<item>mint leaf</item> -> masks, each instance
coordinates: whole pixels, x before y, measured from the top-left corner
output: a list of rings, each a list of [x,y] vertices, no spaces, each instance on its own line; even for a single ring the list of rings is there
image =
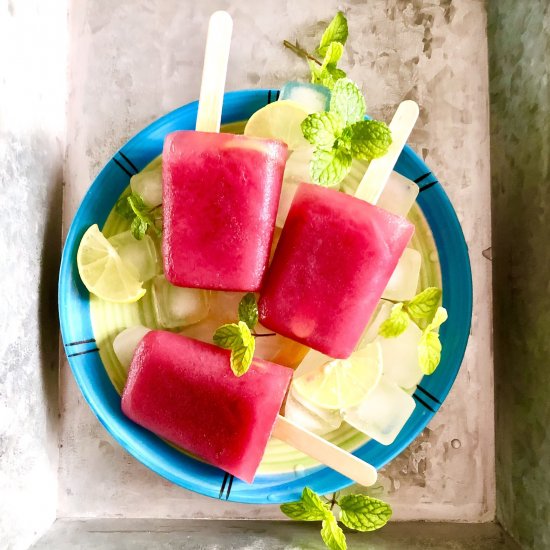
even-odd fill
[[[429,331],[425,331],[421,337],[418,346],[418,358],[420,367],[423,374],[430,375],[435,371],[440,362],[442,348],[438,333]]]
[[[148,228],[148,224],[139,217],[135,216],[131,224],[130,229],[132,236],[137,240],[142,240]]]
[[[310,175],[313,182],[325,186],[330,186],[339,183],[349,172],[351,168],[352,158],[347,151],[335,148],[336,149],[316,149],[313,154],[310,164]]]
[[[216,331],[213,337],[213,340],[216,345],[225,349],[232,349],[242,345],[242,333],[239,325],[235,323],[221,325]]]
[[[329,66],[333,66],[336,67],[336,65],[342,56],[343,55],[344,47],[342,43],[338,42],[332,42],[328,47],[325,54],[323,59],[322,68],[325,68]]]
[[[238,314],[239,320],[244,322],[251,330],[253,330],[258,321],[258,308],[256,298],[254,293],[246,293],[239,303],[238,310]]]
[[[231,352],[230,363],[233,372],[238,378],[247,372],[252,362],[255,349],[255,340],[246,324],[242,322],[238,322],[242,332],[242,345],[238,347],[233,348]]]
[[[343,123],[341,117],[336,114],[327,112],[309,114],[300,125],[304,136],[310,143],[319,147],[332,147],[336,139],[340,134],[343,128]]]
[[[346,125],[363,120],[366,110],[366,104],[362,93],[355,83],[351,80],[347,78],[342,78],[335,83],[332,91],[330,103],[330,112],[339,114],[342,117],[344,125]]]
[[[239,321],[238,325],[234,323],[223,325],[217,329],[213,337],[214,343],[220,347],[231,350],[230,363],[231,368],[236,376],[241,376],[247,372],[252,362],[255,346],[255,340],[251,333],[249,328],[245,322]]]
[[[284,504],[280,506],[281,511],[290,518],[297,521],[321,521],[325,518],[325,514],[315,509],[309,509],[302,500],[295,502]]]
[[[448,319],[448,315],[446,309],[443,307],[438,307],[432,320],[426,329],[426,331],[437,331],[442,324]]]
[[[420,368],[424,374],[429,375],[435,371],[440,362],[442,346],[440,340],[438,332],[439,327],[446,321],[448,317],[446,309],[442,307],[438,307],[431,322],[424,331],[420,339],[418,346],[418,357]]]
[[[358,531],[373,531],[381,528],[387,523],[392,514],[392,510],[390,506],[382,501],[362,494],[351,494],[343,497],[337,502],[341,509],[340,520],[345,526]]]
[[[117,214],[128,220],[134,220],[135,214],[128,201],[129,196],[125,195],[119,198],[115,206],[115,210]]]
[[[327,504],[313,491],[309,487],[304,487],[302,494],[301,499],[305,506],[310,510],[317,510],[317,512],[322,513],[324,518],[332,514]]]
[[[322,523],[321,536],[327,547],[331,550],[347,550],[347,545],[345,535],[332,514],[325,519],[324,519]]]
[[[403,310],[403,303],[397,303],[392,308],[389,318],[387,319],[380,325],[378,333],[385,338],[393,338],[398,336],[405,331],[409,323],[409,317]]]
[[[385,123],[374,120],[362,120],[347,127],[342,136],[349,144],[351,154],[355,158],[365,160],[371,160],[382,156],[387,153],[388,149],[392,142],[391,133],[390,129]]]
[[[300,521],[320,521],[331,515],[328,505],[321,500],[319,496],[310,489],[305,487],[302,493],[301,499],[298,501],[281,505],[280,509],[285,514],[292,519]]]
[[[346,17],[342,12],[338,12],[329,24],[327,28],[324,32],[321,39],[320,44],[316,51],[321,56],[325,56],[327,50],[331,43],[338,42],[344,46],[348,36],[348,26]]]
[[[411,317],[415,319],[427,319],[432,320],[442,297],[442,290],[436,287],[428,287],[411,300],[406,303],[406,308]]]

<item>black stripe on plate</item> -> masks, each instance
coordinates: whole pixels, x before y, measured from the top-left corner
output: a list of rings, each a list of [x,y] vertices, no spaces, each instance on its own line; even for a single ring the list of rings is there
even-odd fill
[[[432,412],[435,413],[436,411],[416,394],[413,394],[413,398],[417,400],[420,403],[427,409]]]
[[[438,184],[439,183],[436,179],[436,181],[432,182],[429,183],[421,187],[420,186],[419,192],[421,192],[425,191],[434,186]]]
[[[268,90],[268,96],[267,100],[268,104],[271,103],[272,91],[270,90]]]
[[[139,171],[135,164],[121,151],[119,151],[119,153],[126,162],[132,167],[135,172],[136,173],[140,172]]]
[[[277,90],[276,93],[276,100],[278,100],[280,96],[280,92],[281,94],[280,90]]]
[[[419,183],[431,175],[431,172],[428,172],[418,177],[413,181],[418,184]]]
[[[64,346],[69,347],[77,345],[90,343],[94,343],[97,341],[93,338],[88,339],[72,342]]]
[[[419,385],[417,387],[418,391],[419,390],[435,402],[441,405],[441,401],[440,401],[434,396],[429,392]]]
[[[235,476],[231,475],[229,481],[229,483],[226,495],[225,500],[228,500],[232,488],[233,480],[234,482],[234,477]]]
[[[229,477],[229,473],[225,473],[223,481],[221,486],[219,495],[219,499],[221,499],[224,492],[227,481]]]
[[[99,348],[96,347],[96,348],[89,349],[84,351],[73,353],[66,356],[68,357],[73,357],[99,351]]]
[[[113,157],[112,160],[130,177],[131,177],[135,174],[133,174],[124,167],[117,159]]]

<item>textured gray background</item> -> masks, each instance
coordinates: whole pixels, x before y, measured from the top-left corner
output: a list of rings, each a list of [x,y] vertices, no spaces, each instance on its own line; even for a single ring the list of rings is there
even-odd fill
[[[548,70],[550,66],[550,2],[543,0],[524,2],[506,0],[490,3],[491,89],[492,168],[494,239],[495,344],[497,391],[497,460],[498,518],[526,548],[543,549],[550,548],[550,432],[550,275],[550,87]]]
[[[3,311],[0,315],[0,548],[10,548],[13,541],[21,549],[51,524],[56,515],[57,465],[57,391],[58,343],[56,291],[61,231],[61,194],[65,131],[66,69],[66,3],[35,0],[23,2],[5,2],[0,2],[0,188],[2,220],[0,234],[0,293]]]

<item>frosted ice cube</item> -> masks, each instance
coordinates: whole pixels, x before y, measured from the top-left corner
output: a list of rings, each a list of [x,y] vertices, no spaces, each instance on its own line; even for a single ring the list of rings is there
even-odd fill
[[[287,399],[284,411],[284,416],[302,427],[320,435],[323,435],[339,428],[342,422],[340,411],[323,409],[315,406],[305,401],[295,392],[291,386]]]
[[[400,335],[394,338],[387,338],[379,337],[379,342],[382,350],[383,362],[383,371],[385,378],[394,382],[399,386],[405,389],[412,388],[418,384],[423,376],[418,359],[418,345],[422,332],[415,324],[411,321],[404,332]]]
[[[421,265],[421,256],[418,251],[410,248],[406,248],[401,257],[383,293],[382,298],[395,301],[406,301],[411,299],[416,295],[417,291]]]
[[[302,105],[311,113],[325,111],[329,109],[330,98],[331,94],[329,89],[323,86],[309,83],[292,81],[287,83],[281,88],[280,100],[293,100]]]
[[[162,204],[162,167],[160,163],[158,166],[152,169],[142,171],[135,175],[130,179],[130,183],[132,191],[140,195],[143,199],[146,205],[153,207]]]
[[[356,350],[360,350],[378,337],[379,326],[389,317],[391,310],[393,304],[384,300],[380,300],[370,321],[362,335]]]
[[[343,418],[348,424],[382,444],[387,445],[391,444],[395,439],[411,415],[415,407],[415,401],[410,395],[384,376],[379,383],[358,406],[347,409],[343,412]]]
[[[157,319],[160,325],[166,328],[176,328],[197,323],[206,317],[209,311],[209,292],[201,289],[178,287],[170,284],[162,274],[154,278],[152,288],[153,298]]]
[[[117,251],[124,263],[131,266],[137,271],[139,280],[143,281],[147,281],[156,275],[159,271],[159,266],[156,246],[152,238],[147,234],[140,240],[135,239],[129,230],[116,235],[108,239],[109,241]]]
[[[412,181],[399,174],[398,172],[393,171],[385,186],[383,191],[378,201],[377,205],[395,214],[405,217],[408,213],[416,200],[419,190],[418,186]]]
[[[276,222],[277,227],[283,227],[295,194],[299,184],[303,182],[310,182],[309,165],[313,152],[313,148],[307,147],[305,148],[296,150],[290,153],[285,167],[283,183]]]
[[[113,349],[119,361],[126,371],[127,372],[130,366],[136,347],[142,339],[150,330],[149,328],[139,325],[135,325],[120,332],[115,338],[113,342]]]

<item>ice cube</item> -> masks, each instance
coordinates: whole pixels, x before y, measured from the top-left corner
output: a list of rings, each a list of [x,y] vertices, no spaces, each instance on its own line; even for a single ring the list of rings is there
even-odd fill
[[[407,389],[413,388],[419,383],[423,376],[418,359],[418,345],[422,332],[414,322],[410,321],[404,332],[395,338],[387,338],[379,337],[379,342],[382,350],[383,364],[383,371],[385,378],[394,382],[402,388]]]
[[[397,172],[393,171],[385,186],[383,191],[378,201],[377,205],[395,214],[405,217],[408,213],[415,202],[420,188],[412,181],[406,178]]]
[[[149,328],[139,325],[135,325],[120,332],[115,338],[113,342],[113,349],[119,361],[126,371],[127,372],[132,361],[135,349],[141,340],[150,330]]]
[[[152,169],[144,170],[131,177],[130,182],[132,191],[140,195],[147,206],[154,207],[162,204],[162,165],[160,163]]]
[[[410,395],[383,375],[379,383],[358,406],[347,409],[343,412],[343,417],[346,422],[356,429],[364,433],[381,444],[388,445],[393,442],[411,415],[415,407],[415,401]]]
[[[380,325],[389,317],[391,310],[393,304],[384,300],[380,300],[370,321],[362,335],[356,350],[360,350],[368,344],[372,342],[377,338]]]
[[[316,407],[302,399],[293,389],[291,385],[284,411],[284,416],[304,428],[320,435],[323,435],[339,428],[342,422],[342,418],[340,412],[336,410],[329,410]]]
[[[285,168],[283,182],[276,223],[277,227],[283,227],[295,194],[299,184],[303,182],[310,182],[309,165],[313,152],[313,148],[307,146],[306,148],[298,149],[290,153]]]
[[[331,94],[329,89],[323,86],[309,83],[293,81],[287,83],[282,87],[279,100],[291,100],[299,103],[307,109],[310,113],[326,111],[329,109],[330,99]]]
[[[411,299],[416,295],[420,273],[421,263],[421,256],[418,251],[410,248],[406,248],[401,257],[383,293],[382,298],[395,301],[406,301]]]
[[[209,292],[202,289],[188,288],[178,287],[170,284],[162,274],[154,278],[152,288],[153,298],[157,319],[160,325],[166,328],[173,328],[182,327],[196,323],[207,317],[209,310]]]
[[[127,231],[116,235],[108,239],[109,241],[117,251],[124,263],[133,267],[137,272],[140,281],[147,281],[156,275],[159,271],[159,265],[156,246],[152,238],[147,234],[140,240],[135,239],[130,231]]]

